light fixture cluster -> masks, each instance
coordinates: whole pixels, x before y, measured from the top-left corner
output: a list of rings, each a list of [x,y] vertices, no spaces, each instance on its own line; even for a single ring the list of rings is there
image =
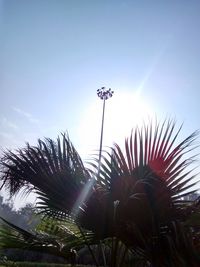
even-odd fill
[[[97,92],[98,97],[103,100],[107,100],[108,98],[112,97],[112,96],[114,92],[114,91],[111,90],[111,88],[107,89],[105,88],[107,87],[101,87],[101,89],[98,89]]]

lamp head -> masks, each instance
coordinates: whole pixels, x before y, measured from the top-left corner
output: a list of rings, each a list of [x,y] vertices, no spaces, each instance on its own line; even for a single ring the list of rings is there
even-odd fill
[[[107,89],[105,88],[107,87],[101,87],[101,88],[97,90],[97,94],[100,99],[103,100],[107,100],[107,99],[112,97],[114,92],[114,91],[111,90],[111,88]]]

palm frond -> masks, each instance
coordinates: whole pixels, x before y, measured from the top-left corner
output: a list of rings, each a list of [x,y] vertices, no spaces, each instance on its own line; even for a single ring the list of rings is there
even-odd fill
[[[173,148],[181,128],[181,126],[174,135],[175,127],[175,123],[171,121],[165,121],[162,125],[156,124],[154,130],[152,124],[149,127],[145,126],[140,130],[136,128],[132,133],[129,139],[125,139],[125,150],[123,150],[116,144],[109,155],[110,161],[105,157],[107,156],[102,157],[104,161],[100,174],[99,181],[104,183],[107,189],[112,190],[116,183],[120,180],[122,180],[124,185],[128,182],[129,186],[135,183],[138,179],[142,179],[146,176],[151,172],[161,179],[171,191],[172,196],[176,196],[182,192],[188,190],[194,186],[193,182],[195,177],[194,175],[189,176],[191,172],[190,171],[185,174],[185,169],[189,167],[194,160],[194,157],[186,158],[184,160],[184,155],[190,150],[195,149],[192,146],[198,134],[198,131],[195,132]],[[121,187],[120,192],[124,191]],[[94,163],[92,167],[96,167]]]
[[[9,222],[2,218],[1,219],[3,222],[0,227],[0,249],[5,249],[16,248],[24,250],[24,249],[34,251],[39,251],[49,253],[57,256],[68,257],[68,255],[62,252],[60,248],[59,244],[56,240],[56,238],[49,235],[45,234],[44,235],[35,233],[31,233]]]
[[[78,250],[86,244],[84,243],[93,244],[94,242],[94,236],[92,233],[79,228],[72,220],[66,220],[65,222],[57,220],[50,220],[52,219],[42,220],[41,222],[36,228],[33,233],[27,231],[1,218],[3,222],[0,228],[0,249],[13,248],[24,249],[28,250],[46,252],[58,256],[69,258],[71,249],[73,248]]]
[[[90,214],[95,214],[95,221],[104,221],[107,225],[113,225],[122,240],[134,240],[136,235],[131,227],[128,231],[128,225],[134,223],[138,230],[147,237],[160,230],[160,226],[168,223],[168,221],[180,218],[180,214],[186,213],[187,207],[182,199],[184,196],[195,192],[194,186],[196,183],[195,178],[196,176],[192,174],[192,170],[185,171],[193,161],[193,158],[185,159],[185,153],[192,149],[192,146],[199,132],[195,132],[177,145],[175,143],[178,137],[181,127],[175,132],[175,123],[172,121],[166,121],[162,124],[144,126],[140,131],[137,127],[132,133],[130,137],[125,140],[125,148],[121,149],[116,143],[111,149],[111,153],[105,153],[102,157],[103,162],[101,166],[100,174],[97,180],[96,193],[93,193],[92,197],[87,205],[85,216],[91,219],[87,224],[93,223],[93,231],[96,225]],[[111,204],[115,201],[119,201],[116,214],[116,222],[113,224],[112,216],[106,216],[103,220],[103,215],[109,210],[108,214],[113,214],[114,205]],[[93,169],[98,168],[98,161],[93,161],[92,166]],[[107,230],[109,229],[109,235],[112,236],[111,226]],[[103,206],[104,199],[107,199],[107,204]],[[101,192],[102,199],[97,195]],[[94,211],[97,206],[99,213]]]
[[[38,197],[40,204],[40,209],[50,208],[55,212],[70,212],[84,185],[90,177],[89,172],[86,170],[80,157],[67,136],[63,133],[62,140],[62,147],[60,137],[55,143],[50,139],[45,139],[45,141],[39,140],[38,142],[38,146],[35,147],[28,144],[26,148],[18,150],[17,153],[10,151],[6,151],[1,161],[1,168],[2,174],[0,178],[4,185],[9,191],[11,196],[16,194],[23,188],[27,193],[31,189],[38,193]]]
[[[40,246],[46,237],[55,251],[67,252],[72,247],[80,248],[83,244],[87,245],[95,262],[98,264],[90,244],[104,245],[108,247],[108,255],[112,258],[113,267],[123,265],[127,258],[126,253],[130,254],[132,259],[142,265],[149,262],[156,266],[192,266],[193,262],[199,262],[197,251],[200,251],[199,225],[196,221],[199,217],[199,203],[191,203],[184,200],[184,196],[195,192],[196,176],[190,167],[196,157],[187,157],[189,152],[195,148],[194,143],[198,134],[198,130],[178,144],[177,140],[182,126],[175,131],[175,121],[167,120],[161,124],[157,123],[133,130],[130,137],[125,139],[125,145],[123,149],[116,143],[109,152],[103,152],[100,172],[96,172],[100,166],[97,158],[92,161],[89,169],[85,168],[81,159],[68,137],[64,135],[55,142],[51,139],[39,140],[37,146],[32,146],[28,144],[26,148],[19,150],[15,153],[11,151],[5,152],[1,162],[2,175],[0,179],[5,187],[10,190],[10,194],[14,196],[22,187],[27,192],[34,190],[38,196],[37,206],[39,211],[47,215],[37,230],[37,236],[25,232],[8,223],[12,230],[0,230],[4,238],[2,244],[6,242],[6,237],[20,246],[31,243],[36,248]],[[194,245],[194,239],[193,230],[197,235],[196,241],[199,245]],[[195,221],[194,228],[190,225]],[[17,243],[18,236],[21,243]]]

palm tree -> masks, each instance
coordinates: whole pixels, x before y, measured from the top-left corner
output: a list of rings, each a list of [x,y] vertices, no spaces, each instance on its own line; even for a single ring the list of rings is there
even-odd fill
[[[1,161],[1,181],[12,197],[22,189],[27,193],[34,191],[37,195],[37,209],[43,216],[43,220],[34,233],[28,233],[8,222],[1,228],[0,246],[6,248],[16,246],[34,250],[42,249],[67,258],[70,254],[71,249],[79,250],[86,245],[91,254],[93,261],[98,267],[100,263],[105,266],[118,267],[128,263],[132,266],[175,266],[199,266],[200,261],[199,252],[199,201],[185,201],[184,197],[197,191],[194,187],[196,183],[195,176],[189,167],[196,157],[185,157],[193,148],[198,132],[193,133],[177,145],[175,145],[181,127],[175,132],[175,123],[171,121],[166,121],[162,124],[143,126],[141,129],[136,128],[126,140],[124,150],[116,144],[108,151],[104,151],[100,172],[98,171],[98,159],[94,159],[86,168],[68,136],[64,134],[55,143],[52,139],[39,140],[37,146],[28,146],[15,152],[5,151]],[[99,263],[99,257],[104,259]]]

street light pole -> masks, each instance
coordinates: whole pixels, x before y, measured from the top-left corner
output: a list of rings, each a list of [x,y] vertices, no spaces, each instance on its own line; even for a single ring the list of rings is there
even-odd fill
[[[106,100],[113,96],[114,91],[111,91],[111,88],[108,89],[108,91],[105,87],[101,87],[101,89],[98,89],[97,92],[98,97],[102,100],[103,100],[103,110],[102,115],[101,132],[100,140],[99,155],[98,167],[97,174],[97,180],[100,174],[101,162],[102,150],[103,136],[104,122],[105,108],[105,104]],[[105,267],[106,267],[106,260],[105,253],[103,249],[101,241],[99,243],[103,258],[104,266]]]
[[[101,132],[100,140],[99,155],[99,159],[98,163],[99,162],[98,166],[97,177],[99,176],[100,172],[101,163],[102,149],[103,138],[104,122],[105,108],[105,104],[106,100],[112,97],[114,92],[115,91],[112,91],[110,87],[108,90],[104,87],[101,87],[101,89],[98,89],[97,92],[98,97],[102,100],[103,100],[103,110],[102,115]]]

